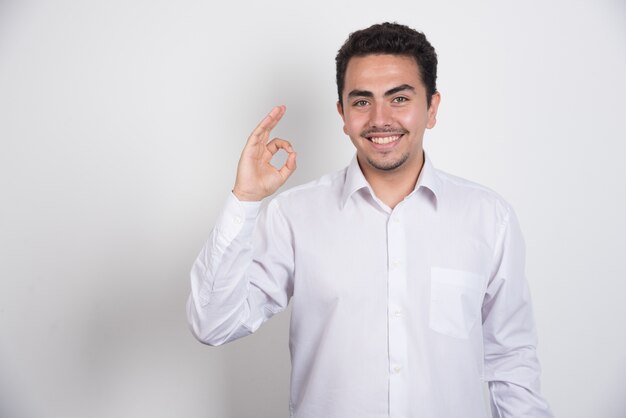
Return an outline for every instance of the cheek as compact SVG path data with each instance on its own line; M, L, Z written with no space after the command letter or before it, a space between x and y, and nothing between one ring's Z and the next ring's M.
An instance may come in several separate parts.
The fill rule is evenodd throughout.
M344 124L344 132L349 135L359 135L362 130L367 127L368 123L368 118L367 113L363 112L350 112L345 115Z
M409 112L403 112L397 115L396 120L405 128L411 131L422 128L425 126L428 120L428 116L426 112L420 112L413 111Z

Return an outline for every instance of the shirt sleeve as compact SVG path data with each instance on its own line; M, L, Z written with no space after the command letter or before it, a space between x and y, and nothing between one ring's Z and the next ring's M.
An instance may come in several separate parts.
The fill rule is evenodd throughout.
M552 412L540 393L540 367L536 353L537 340L529 290L525 275L525 245L516 216L512 209L508 208L507 216L501 227L499 240L495 252L493 273L487 288L482 310L484 347L485 379L489 385L493 418L553 418Z
M191 272L191 291L187 304L187 318L192 331L198 340L209 345L217 346L252 333L267 319L286 308L292 294L293 262L293 252L290 229L275 199L261 211L261 202L241 202L231 192L206 243L194 263Z

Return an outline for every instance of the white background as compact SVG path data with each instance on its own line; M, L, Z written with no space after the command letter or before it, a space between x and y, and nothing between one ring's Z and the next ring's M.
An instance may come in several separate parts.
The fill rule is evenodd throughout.
M437 167L497 189L516 208L527 242L527 268L539 331L544 393L558 418L626 417L625 259L626 157L626 5L622 0L437 2L412 1L234 2L139 0L84 1L80 0L0 0L0 416L46 418L99 417L287 417L289 362L287 343L288 314L283 313L262 327L258 334L216 349L196 343L187 328L184 307L189 288L188 272L232 184L240 150L251 130L274 104L287 104L288 112L275 133L292 141L299 155L298 170L287 185L296 185L347 165L353 152L335 110L334 55L349 32L386 20L398 21L424 31L439 53L439 86L443 99L436 128L426 134L425 147Z

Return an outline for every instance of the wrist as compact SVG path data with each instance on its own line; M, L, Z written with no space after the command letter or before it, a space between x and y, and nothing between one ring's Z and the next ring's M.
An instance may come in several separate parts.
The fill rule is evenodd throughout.
M235 187L232 190L233 195L240 201L251 202L256 202L260 201L265 197L254 194L243 192Z

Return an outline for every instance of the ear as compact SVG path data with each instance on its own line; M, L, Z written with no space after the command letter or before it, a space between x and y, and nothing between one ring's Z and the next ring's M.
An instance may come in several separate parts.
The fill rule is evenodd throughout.
M439 92L435 92L431 97L431 103L428 109L428 118L426 126L429 129L433 128L436 124L436 118L439 104L441 100L441 96Z
M341 116L343 123L344 121L343 130L346 135L348 134L346 130L345 121L345 117L343 112L343 108L340 101L337 101L336 105L338 113Z
M337 101L336 103L336 107L339 114L342 118L343 120L343 109L340 101Z

